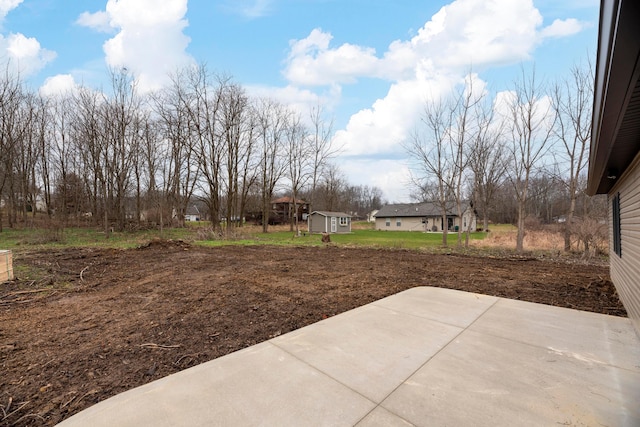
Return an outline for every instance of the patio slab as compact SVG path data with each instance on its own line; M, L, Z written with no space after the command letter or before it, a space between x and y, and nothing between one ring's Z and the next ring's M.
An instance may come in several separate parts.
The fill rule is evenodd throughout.
M628 319L437 288L415 288L128 391L89 408L62 422L60 426L120 426L301 425L416 426L473 425L480 426L511 425L640 425L640 344Z

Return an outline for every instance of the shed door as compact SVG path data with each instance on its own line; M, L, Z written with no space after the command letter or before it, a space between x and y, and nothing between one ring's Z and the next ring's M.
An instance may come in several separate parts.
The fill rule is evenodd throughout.
M335 217L331 217L331 232L333 233L337 232L337 218Z

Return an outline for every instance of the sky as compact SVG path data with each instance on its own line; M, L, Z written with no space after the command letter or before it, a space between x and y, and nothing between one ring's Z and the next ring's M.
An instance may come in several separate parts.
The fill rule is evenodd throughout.
M170 72L189 64L204 63L212 71L230 76L252 95L275 98L308 117L310 109L320 104L333 124L333 144L341 150L335 161L351 185L379 186L388 202L410 202L409 163L403 143L412 135L427 100L445 96L471 72L492 98L509 89L523 70L535 69L537 78L550 82L567 75L571 67L596 56L599 9L599 0L426 0L0 0L0 63L18 69L26 83L45 94L54 94L79 85L105 87L109 68L126 68L138 76L141 91L150 91L164 86Z

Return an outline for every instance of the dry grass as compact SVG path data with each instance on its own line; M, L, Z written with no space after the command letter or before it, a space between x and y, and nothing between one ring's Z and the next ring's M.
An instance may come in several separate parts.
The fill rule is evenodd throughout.
M559 252L564 250L564 237L560 228L556 226L542 226L532 230L526 230L524 241L524 249L528 251L544 251ZM515 248L517 231L516 227L502 225L491 229L486 238L482 240L473 240L469 243L474 247L483 248ZM599 239L591 250L601 253L608 253L608 247L606 240ZM574 238L572 242L572 250L576 252L583 252L584 248L583 244Z
M524 245L525 250L534 250L559 251L563 249L564 245L563 236L559 233L554 231L540 230L533 230L525 232ZM513 230L501 230L491 231L484 240L475 240L471 241L471 245L475 247L504 248L515 248L517 231L514 227Z

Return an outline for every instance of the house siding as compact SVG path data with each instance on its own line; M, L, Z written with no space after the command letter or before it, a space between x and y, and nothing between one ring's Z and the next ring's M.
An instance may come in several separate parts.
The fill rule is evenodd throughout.
M327 227L325 223L328 218L317 214L309 215L309 233L320 233L324 232Z
M390 217L391 220L389 226L386 225L386 217L384 218L376 218L376 229L379 230L402 231L424 231L424 224L422 224L422 218L410 217ZM398 226L397 224L397 219L400 219L402 225Z
M640 153L630 167L621 178L619 182L608 195L609 203L609 223L610 227L609 242L610 270L611 278L624 305L637 333L640 337L640 284L638 280L640 276ZM613 219L612 198L619 193L620 199L621 257L614 252L612 227Z
M331 223L332 217L336 217L336 229L335 233L351 233L351 218L347 216L331 215L325 215L317 213L314 213L308 216L308 229L310 233L331 233ZM342 217L347 218L347 223L344 225L340 225L340 218Z
M437 232L442 232L441 223L442 225L441 216L435 217L430 216L426 218L427 224L423 223L423 217L400 217L401 221L401 226L396 225L398 217L376 217L375 224L375 228L378 230L395 231L432 231L432 226L435 224L437 228ZM459 226L463 232L467 230L464 226L466 220L467 226L471 221L471 230L472 232L476 230L476 220L475 216L471 210L467 210L463 215L463 222L458 217L454 218L454 227ZM386 224L387 218L391 220L389 225Z

